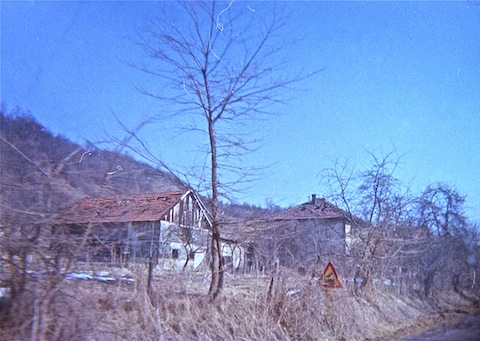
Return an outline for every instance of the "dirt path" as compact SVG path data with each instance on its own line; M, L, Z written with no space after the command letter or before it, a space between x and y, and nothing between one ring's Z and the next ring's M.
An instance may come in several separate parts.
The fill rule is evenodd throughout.
M441 315L429 321L424 321L430 326L427 330L419 331L418 327L413 329L410 333L401 335L398 340L407 341L476 341L480 340L480 315L465 315L449 314L447 315ZM403 330L404 334L408 330ZM429 324L434 322L434 325Z
M393 335L384 336L379 340L383 340L387 339L391 340L408 341L476 341L480 340L480 313L452 313L438 314L422 317L398 330Z

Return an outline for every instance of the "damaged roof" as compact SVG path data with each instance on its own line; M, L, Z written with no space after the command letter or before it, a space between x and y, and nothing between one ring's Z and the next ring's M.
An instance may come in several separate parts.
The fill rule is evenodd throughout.
M170 209L174 207L187 192L183 191L177 191L166 193L155 193L132 195L119 196L103 198L87 198L82 200L64 211L58 219L58 223L98 223L121 222L149 222L158 221L164 219Z
M346 211L329 202L323 198L315 198L315 196L312 200L303 204L286 209L271 216L268 220L292 220L315 219L333 219L346 218L350 215Z

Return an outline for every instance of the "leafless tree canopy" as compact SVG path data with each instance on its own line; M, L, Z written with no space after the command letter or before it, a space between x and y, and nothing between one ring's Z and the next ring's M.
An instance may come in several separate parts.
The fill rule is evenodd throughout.
M164 107L161 118L170 117L177 119L185 115L191 118L189 132L198 132L202 134L207 157L200 169L192 169L193 175L204 188L210 197L213 222L211 243L213 271L211 293L215 297L223 286L223 270L219 253L218 205L220 196L228 197L236 184L247 181L257 167L249 168L243 163L244 157L257 147L257 139L252 137L251 127L266 114L271 114L270 105L284 101L281 91L314 74L289 74L282 69L283 62L277 59L282 45L278 38L282 26L278 16L276 4L262 4L262 11L253 12L243 5L233 1L228 4L210 1L183 3L177 7L178 22L165 17L153 23L138 41L146 52L156 63L135 66L147 73L158 77L161 83L160 90L140 89L143 93L158 99ZM169 7L170 13L176 13Z
M281 59L278 53L283 47L280 35L283 27L276 4L258 4L262 7L253 13L245 4L233 2L229 3L205 2L188 2L177 5L174 10L168 6L169 13L176 13L177 18L162 17L151 23L150 28L142 34L139 43L153 60L147 64L134 63L134 66L157 77L161 84L155 89L139 87L143 93L159 99L160 114L154 118L175 118L178 122L178 127L192 133L198 133L205 138L201 143L210 160L192 171L211 194L212 188L210 181L205 181L205 175L213 172L211 159L214 152L217 172L216 185L222 194L228 197L233 185L246 180L257 168L247 168L243 162L245 156L257 148L260 137L254 126L267 115L275 114L271 109L272 104L285 102L287 89L318 71L291 73L285 71L286 61ZM189 116L188 123L179 123L184 116Z

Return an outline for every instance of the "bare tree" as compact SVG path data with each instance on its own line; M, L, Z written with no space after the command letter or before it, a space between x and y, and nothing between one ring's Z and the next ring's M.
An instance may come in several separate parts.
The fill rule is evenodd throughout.
M449 185L442 183L429 185L418 199L418 211L419 225L428 227L432 232L436 232L440 236L446 236L456 234L467 226L466 218L463 210L463 206L465 202L465 197Z
M193 172L200 184L204 184L211 202L212 227L210 244L212 277L209 294L213 300L221 291L223 284L223 266L220 247L219 204L220 197L227 197L237 183L245 181L255 172L256 167L248 168L242 162L245 156L257 148L257 139L251 137L251 121L258 122L261 116L270 112L270 105L282 102L281 91L317 72L290 75L285 72L285 65L275 59L282 46L277 35L282 27L278 19L277 4L261 4L264 15L259 19L260 11L253 12L247 7L233 1L227 3L207 2L182 2L174 13L182 19L176 24L165 18L155 23L140 39L140 43L148 55L158 62L157 66L152 65L136 66L146 73L159 77L164 86L160 92L139 89L145 94L158 99L166 106L162 117L172 117L177 119L185 115L191 118L192 125L188 128L188 132L200 132L205 139L207 156L204 167L200 167L200 174ZM267 14L267 9L270 5L274 8Z
M475 246L478 242L478 234L470 225L464 211L465 197L452 187L444 183L436 183L428 186L416 201L417 207L416 217L418 225L429 231L429 252L425 254L422 260L423 285L426 295L432 295L433 291L452 287L457 292L475 282Z
M359 287L365 287L371 283L372 276L383 277L390 274L396 264L392 255L399 256L404 245L404 240L400 238L398 229L404 227L405 223L409 220L410 202L408 191L404 192L399 181L394 175L400 159L392 152L381 157L373 153L369 153L370 161L365 169L356 169L347 162L335 161L334 166L326 170L325 178L332 193L332 200L349 212L354 232L354 243L349 247L348 255L351 262L350 266L353 272L353 277L358 281Z
M476 258L478 234L470 225L463 209L465 197L450 186L441 183L428 186L418 197L413 196L394 175L399 161L392 152L381 158L370 152L371 161L365 170L356 170L347 163L335 162L334 166L326 171L327 183L333 191L332 199L351 213L353 223L358 222L357 216L365 223L354 232L353 243L348 256L354 279L358 281L357 289L371 287L372 282L396 284L392 287L399 292L420 292L430 298L436 291L453 290L459 294L464 290L475 288L477 268Z
M74 325L78 322L78 315L72 314L71 319L63 319L60 315L69 315L58 309L61 304L65 307L74 302L65 296L62 288L76 254L84 245L73 241L67 230L53 224L58 207L71 200L69 193L73 189L66 181L58 176L60 160L73 153L71 144L66 143L61 149L44 153L39 151L38 146L49 140L49 134L31 117L21 112L14 113L15 117L0 115L2 122L0 126L0 157L2 161L0 169L0 281L2 288L8 290L7 303L0 305L0 322L6 322L20 333L16 338L35 340L69 338L70 334L78 331Z

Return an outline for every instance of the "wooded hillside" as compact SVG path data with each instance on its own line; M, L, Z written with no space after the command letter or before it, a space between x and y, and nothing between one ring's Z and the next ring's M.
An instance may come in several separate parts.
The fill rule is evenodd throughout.
M5 218L30 222L45 219L85 197L104 197L113 195L164 192L174 191L186 187L172 175L141 162L124 153L99 148L92 144L81 145L74 143L62 136L55 136L50 132L28 112L17 109L9 113L1 113L0 131L1 183L0 194L1 198L2 224L6 223ZM264 213L264 209L248 204L221 204L222 211L234 217L245 218Z
M84 197L99 197L120 194L130 194L172 191L182 188L182 184L172 176L134 159L128 155L113 151L99 149L92 145L80 146L61 136L54 136L30 115L20 110L9 114L1 113L1 170L2 225L6 223L5 219L29 221L47 218Z

